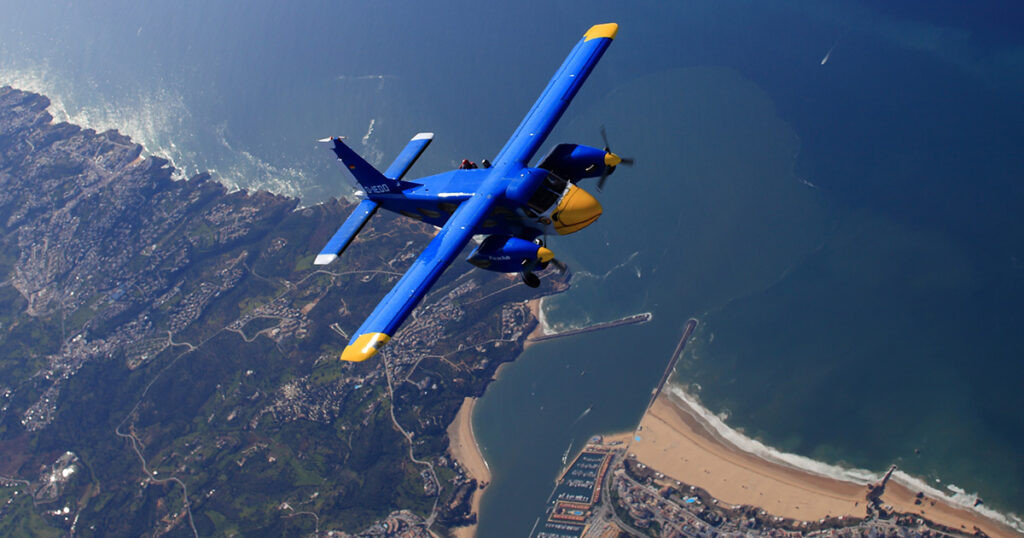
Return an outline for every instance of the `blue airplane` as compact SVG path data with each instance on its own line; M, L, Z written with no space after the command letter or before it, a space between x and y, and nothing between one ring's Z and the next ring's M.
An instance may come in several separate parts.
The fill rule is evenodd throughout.
M565 270L543 242L550 231L563 235L574 233L596 221L603 211L599 202L576 184L581 179L599 176L598 191L617 165L633 163L611 152L603 128L601 132L606 144L603 149L573 144L558 144L533 168L528 164L614 38L619 25L610 23L592 26L572 50L492 164L483 160L481 168L465 160L459 169L410 181L401 179L433 139L433 133L417 133L386 171L381 174L337 137L319 140L333 150L340 165L357 180L359 204L316 257L313 264L326 265L337 259L379 207L441 228L410 268L354 334L340 357L345 361L363 361L375 355L390 338L448 266L475 235L486 236L466 260L484 270L521 274L525 284L536 288L540 282L536 273L551 264Z

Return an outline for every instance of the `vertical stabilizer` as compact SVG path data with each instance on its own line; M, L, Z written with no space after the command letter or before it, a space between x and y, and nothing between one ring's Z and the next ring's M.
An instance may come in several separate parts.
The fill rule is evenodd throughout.
M397 179L387 177L367 162L344 143L342 137L323 138L319 142L328 145L336 155L339 165L353 176L363 191L370 196L401 192L409 185Z

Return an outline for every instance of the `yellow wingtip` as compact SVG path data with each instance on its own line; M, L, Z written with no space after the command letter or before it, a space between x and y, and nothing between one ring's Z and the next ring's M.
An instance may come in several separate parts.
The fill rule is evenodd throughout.
M598 38L605 38L614 39L617 33L618 27L618 23L608 23L604 24L593 25L584 35L584 40L587 41Z
M385 344L390 340L390 336L382 333L368 333L360 336L351 344L345 348L340 358L342 361L353 362L362 362L374 356L379 350Z

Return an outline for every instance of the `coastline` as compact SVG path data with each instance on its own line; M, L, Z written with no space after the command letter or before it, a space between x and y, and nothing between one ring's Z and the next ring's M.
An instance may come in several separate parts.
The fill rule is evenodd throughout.
M655 399L631 436L627 450L640 462L672 479L702 488L718 500L728 504L758 506L773 515L812 522L827 517L866 517L868 483L825 476L769 459L744 449L724 437L685 399L666 390ZM976 527L992 537L1020 536L1019 532L974 510L956 504L936 490L924 491L921 499L917 497L919 491L897 474L886 486L880 504L891 506L895 512L917 515L960 532L973 535Z
M471 496L471 511L479 516L480 503L485 487L491 480L490 470L481 452L472 427L472 417L477 398L466 397L460 407L452 424L448 426L449 448L452 456L465 469L467 474L478 482L478 486ZM477 523L469 526L457 527L453 529L454 535L459 538L473 538L476 534Z
M471 499L471 512L476 513L479 521L481 501L486 487L492 479L489 467L481 451L472 426L472 416L478 398L466 397L459 409L454 420L448 427L449 449L452 456L480 486L473 493ZM524 352L531 344L531 337L546 335L541 318L541 302L543 297L526 301L527 306L533 318L534 326L523 341ZM455 538L475 538L478 524L452 528ZM508 363L501 363L495 371L493 379L498 379Z
M547 334L544 327L544 323L542 319L542 298L528 300L526 303L529 310L535 321L535 325L531 331L523 341L523 349L524 351L534 344L535 338L544 336ZM497 378L497 371L494 377Z
M472 416L478 398L466 397L459 409L454 420L448 427L449 449L452 456L466 471L467 475L476 480L480 486L473 493L470 500L471 512L477 514L477 524L452 528L453 535L457 538L475 538L479 521L481 501L487 485L491 482L492 478L489 467L481 451L472 426ZM533 327L523 340L523 352L532 345L531 338L546 335L542 318L542 297L525 301L533 320ZM492 380L497 380L503 371L510 363L506 362L499 365L495 371Z

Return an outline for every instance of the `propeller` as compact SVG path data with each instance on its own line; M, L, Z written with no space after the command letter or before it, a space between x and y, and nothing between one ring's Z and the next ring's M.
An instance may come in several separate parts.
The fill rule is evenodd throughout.
M536 259L525 262L521 274L523 280L528 286L536 288L540 283L540 279L533 271L538 265L545 264L550 264L555 266L559 273L564 275L568 269L566 264L555 258L553 252L545 246L546 240L539 238L534 242L539 245L538 256Z
M568 268L565 263L555 258L553 252L546 247L546 240L542 239L540 244L540 248L538 252L538 258L535 263L553 264L560 274L565 274Z
M605 159L605 168L597 184L597 190L601 191L607 178L615 169L620 164L631 166L635 163L634 158L627 158L621 157L611 152L604 125L601 125L600 132L604 143Z

